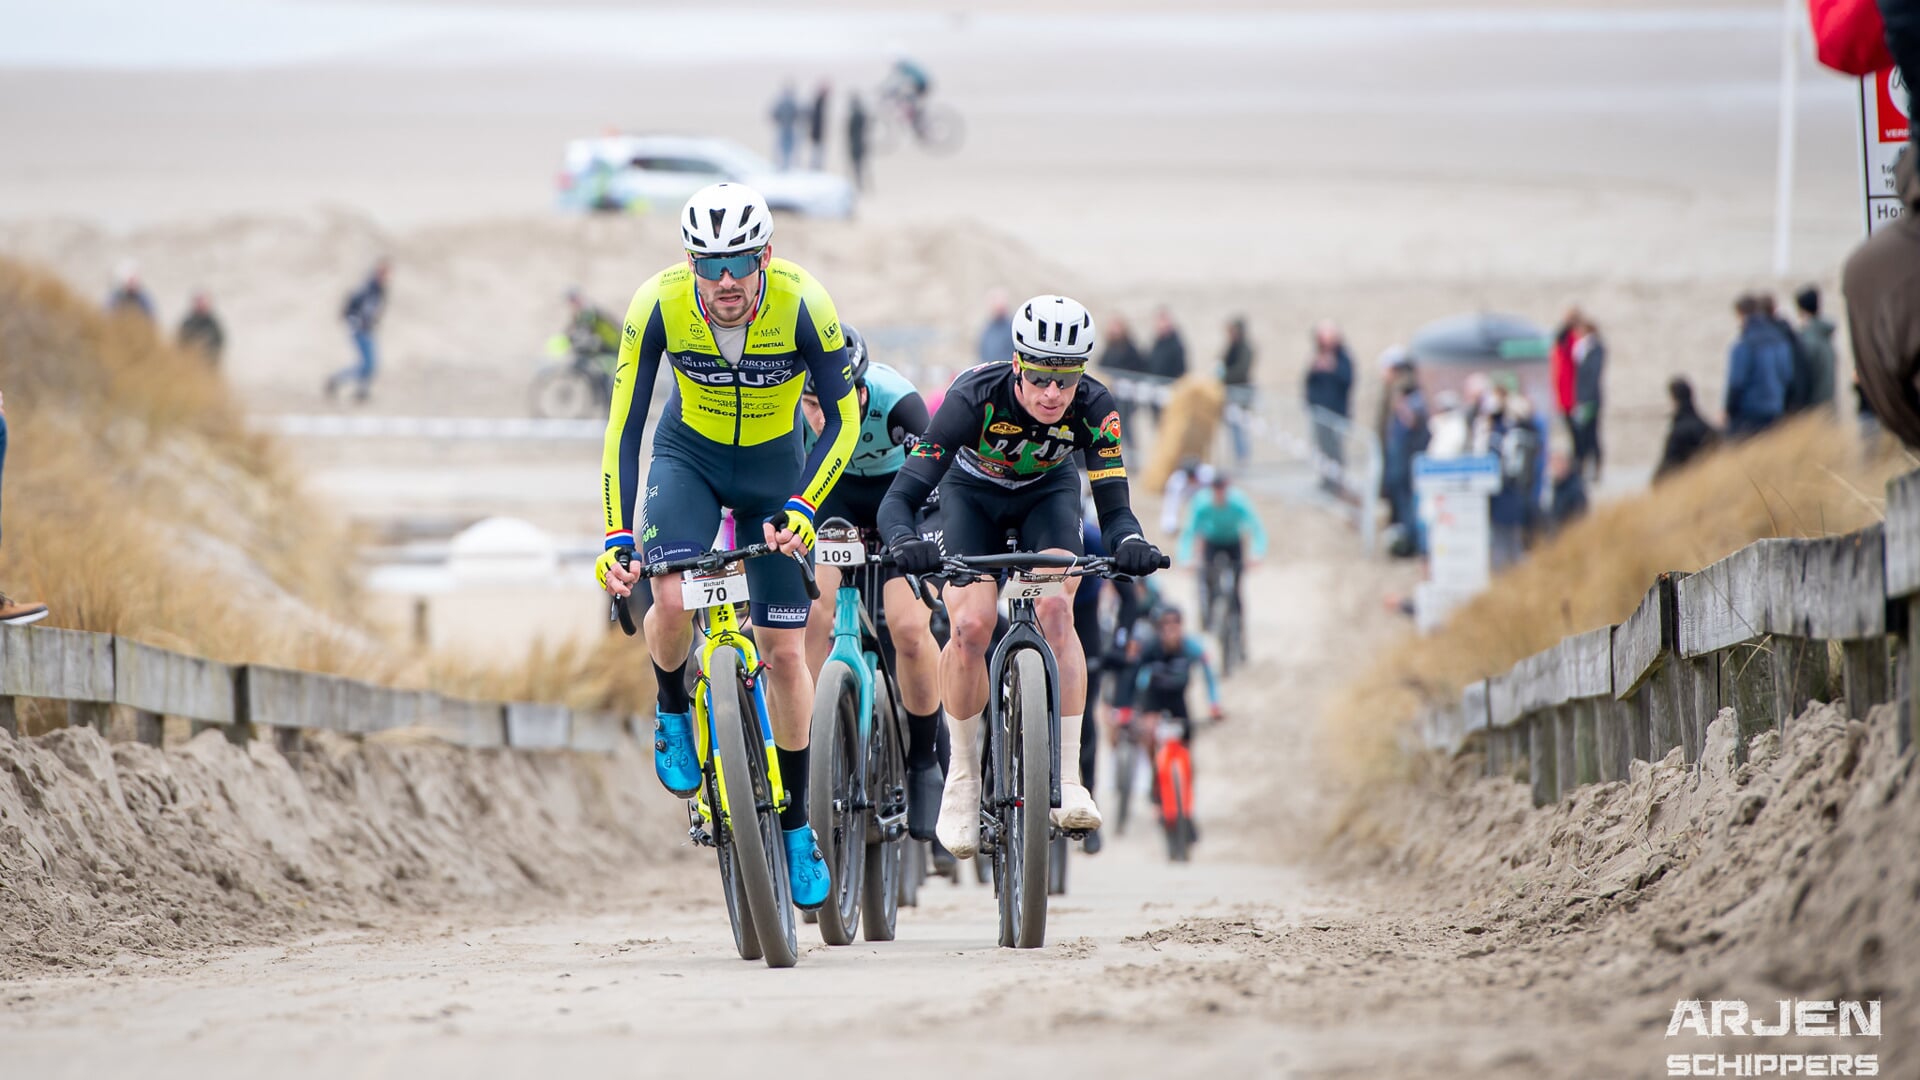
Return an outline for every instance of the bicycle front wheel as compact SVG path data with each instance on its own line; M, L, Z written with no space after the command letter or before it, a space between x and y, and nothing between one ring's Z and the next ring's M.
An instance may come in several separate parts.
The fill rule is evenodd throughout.
M1048 852L1051 836L1050 814L1051 782L1050 698L1044 663L1036 650L1023 648L1012 657L1010 705L1001 719L1004 752L998 759L1006 770L1005 783L996 787L1006 802L1006 828L1001 839L1003 874L999 881L1002 944L1020 948L1038 948L1044 944L1048 897Z
M735 869L752 914L758 940L768 967L792 967L799 959L784 843L769 777L759 717L740 678L740 658L736 650L724 646L714 652L708 683L713 687L711 718L718 748L718 763L730 839L737 857Z
M555 419L575 419L591 417L599 400L599 391L582 372L570 364L552 364L535 373L530 390L532 411L536 417Z
M861 898L866 872L866 823L870 814L858 807L858 772L861 758L856 675L842 662L830 661L822 668L816 691L811 727L809 814L829 870L830 886L828 901L818 911L821 936L828 945L849 945L857 938L861 916Z

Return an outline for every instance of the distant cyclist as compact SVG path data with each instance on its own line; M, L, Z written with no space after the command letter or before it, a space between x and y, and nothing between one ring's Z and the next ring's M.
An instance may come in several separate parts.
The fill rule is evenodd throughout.
M1183 565L1192 566L1193 548L1196 537L1202 542L1202 553L1199 568L1203 574L1203 587L1210 590L1216 586L1211 571L1216 554L1225 553L1236 572L1235 585L1237 601L1238 582L1248 565L1257 563L1265 556L1267 540L1265 531L1251 503L1242 492L1232 487L1228 474L1217 472L1212 476L1208 490L1191 498L1178 542L1177 559ZM1245 549L1250 540L1251 553Z
M858 443L847 471L818 510L819 521L838 517L862 529L877 531L879 504L907 457L908 448L927 428L930 414L919 392L908 379L889 366L871 361L863 338L852 325L842 325L861 417ZM913 595L897 566L888 566L882 591L886 630L895 648L895 671L908 721L909 739L906 760L908 770L909 832L915 839L932 840L945 778L935 752L939 712L939 648L930 630L930 611ZM835 597L840 571L824 565L817 567L820 592L807 628L808 663L816 675L831 650ZM810 381L800 398L810 444L824 428L825 416Z
M1121 721L1135 723L1143 745L1154 746L1160 723L1170 721L1179 725L1181 741L1190 747L1193 740L1193 722L1187 701L1194 666L1198 666L1204 676L1210 717L1218 721L1223 715L1215 676L1200 640L1185 632L1183 615L1177 607L1164 607L1155 615L1155 633L1142 649L1136 683L1135 705L1130 718Z
M566 332L567 340L576 360L616 355L621 345L621 326L597 306L588 301L580 289L576 287L568 290L566 294L569 316Z
M888 91L904 103L916 135L922 134L923 105L931 90L932 80L925 68L911 57L903 53L897 53L886 86Z
M1144 536L1130 505L1118 406L1107 388L1084 373L1096 343L1093 320L1082 305L1063 296L1034 296L1014 312L1010 362L983 364L959 375L881 505L880 525L903 571L918 574L938 570L942 551L916 531L914 516L936 484L940 484L945 551L956 556L1001 554L1011 529L1021 550L1082 555L1082 512L1076 461L1083 452L1100 523L1118 572L1140 576L1157 569L1162 555ZM979 740L989 693L986 653L996 622L997 585L983 582L945 589L952 634L942 656L942 700L953 748L936 832L940 841L957 857L971 857L979 847ZM1102 818L1077 769L1086 699L1086 661L1072 624L1071 597L1080 579L1068 578L1067 594L1037 601L1038 620L1059 667L1061 803L1052 820L1066 830L1098 829Z
M640 454L656 373L663 359L673 369L673 386L653 438L638 545L649 564L683 558L709 549L726 506L733 509L745 530L759 521L765 542L804 557L814 544L813 517L851 461L860 429L838 314L828 293L800 266L772 255L773 219L763 197L743 184L719 183L695 193L679 216L687 261L664 269L640 286L627 310L603 452L602 492L607 548L595 566L598 580L614 597L628 596L640 575L618 561L635 550L634 510L641 493ZM830 879L807 819L808 740L814 688L805 653L805 626L810 608L800 567L787 557L749 559L745 567L757 646L768 668L768 707L789 804L780 813L795 904L815 908L826 900ZM660 780L674 794L691 798L701 784L685 670L694 632L676 574L652 579L653 603L643 622L660 692L655 727L655 767ZM805 451L798 412L803 383L810 376L824 405L823 431L810 453Z

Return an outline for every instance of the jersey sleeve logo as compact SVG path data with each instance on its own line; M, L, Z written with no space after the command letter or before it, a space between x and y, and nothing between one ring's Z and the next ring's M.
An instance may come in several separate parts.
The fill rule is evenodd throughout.
M995 434L1020 434L1023 429L1020 425L1005 421L995 421L987 427L989 432Z
M1119 458L1123 452L1119 446L1112 446L1103 448L1097 451L1098 456L1105 458Z
M1119 411L1111 411L1102 421L1099 430L1101 436L1117 443L1121 441L1121 421Z
M935 460L940 460L945 454L944 448L936 443L928 441L920 441L911 449L910 456Z
M1093 482L1108 479L1125 479L1127 470L1122 466L1117 465L1110 468L1095 470L1088 473L1088 482Z

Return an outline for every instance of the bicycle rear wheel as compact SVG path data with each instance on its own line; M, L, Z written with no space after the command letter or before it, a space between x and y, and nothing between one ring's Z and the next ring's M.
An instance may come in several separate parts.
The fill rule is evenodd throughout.
M737 951L743 960L753 961L762 959L763 954L742 879L737 869L737 855L731 839L722 829L721 835L715 839L723 890ZM718 806L717 788L710 786L709 805Z
M1012 657L1009 701L998 732L1003 750L997 757L1006 782L998 787L1005 804L998 865L1004 868L997 882L1000 894L1001 945L1036 949L1044 944L1048 891L1047 862L1050 839L1051 745L1049 735L1050 697L1043 660L1034 649L1021 649Z
M843 662L829 660L823 668L817 684L811 726L809 815L828 867L830 880L828 901L817 911L821 937L828 945L849 945L857 938L861 915L861 895L866 881L867 827L870 813L857 807L859 771L862 767L856 676Z
M721 782L727 788L726 815L738 859L736 868L768 967L792 967L799 959L784 842L773 797L758 714L750 705L743 706L743 697L752 702L740 680L740 659L737 650L725 646L714 651L708 684L714 688L711 719L716 738Z
M919 130L917 134L922 147L933 154L944 155L956 152L964 142L965 124L958 111L945 103L932 102L923 105Z
M865 939L869 941L894 940L901 897L900 879L906 873L906 854L909 842L903 823L889 836L877 827L878 820L905 811L905 766L901 735L891 687L884 682L876 688L874 722L867 763L867 792L876 809L866 817L865 879L862 900Z

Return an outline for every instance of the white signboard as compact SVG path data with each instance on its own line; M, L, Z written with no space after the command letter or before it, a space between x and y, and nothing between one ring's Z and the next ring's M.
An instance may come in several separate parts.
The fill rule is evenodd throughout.
M1864 169L1866 222L1869 235L1900 217L1905 210L1895 188L1894 165L1901 151L1908 143L1912 100L1910 90L1899 69L1889 68L1860 80L1862 159Z
M1426 531L1429 578L1415 590L1415 623L1423 633L1436 628L1449 611L1485 589L1490 577L1491 528L1489 514L1489 497L1501 488L1500 459L1492 454L1442 458L1415 457L1414 483L1419 505L1418 515Z

